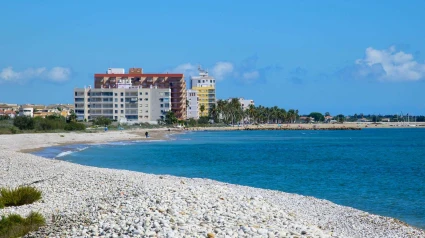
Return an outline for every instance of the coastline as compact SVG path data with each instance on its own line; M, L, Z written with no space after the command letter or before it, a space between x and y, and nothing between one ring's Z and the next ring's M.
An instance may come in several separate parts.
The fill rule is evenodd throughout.
M223 183L207 179L193 179L164 175L153 175L130 171L90 167L57 160L51 160L28 154L20 153L19 151L60 145L67 142L81 144L83 139L88 140L88 135L94 134L92 143L143 139L145 130L138 131L86 133L61 133L64 137L55 134L42 137L46 134L0 135L0 142L4 150L0 157L0 172L0 186L17 186L31 183L43 191L43 201L34 204L0 210L0 215L15 212L25 216L31 210L39 210L48 219L48 226L42 229L34 236L45 236L49 234L59 236L84 236L105 234L110 236L128 233L129 236L154 235L161 237L180 237L184 235L206 237L208 232L220 237L251 237L255 235L261 237L297 236L330 237L418 237L425 236L425 231L410 226L396 219L374 215L353 208L341 206L325 200L276 191ZM151 139L166 138L169 130L165 129L155 135L157 130L151 130ZM184 132L181 130L172 130L170 134Z
M84 132L50 133L17 134L0 135L0 150L9 150L27 153L35 152L48 147L78 144L98 144L110 142L125 141L133 141L166 140L170 136L185 132L180 129L169 129L165 128L163 129L138 129L118 131L112 131ZM149 138L145 138L145 132L149 132ZM14 143L15 140L18 143Z

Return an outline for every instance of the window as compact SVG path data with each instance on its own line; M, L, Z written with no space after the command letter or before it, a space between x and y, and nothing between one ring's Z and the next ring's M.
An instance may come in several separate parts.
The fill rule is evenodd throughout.
M198 84L199 83L202 81L198 80Z
M121 92L120 95L123 96L124 96L123 92Z
M148 95L148 92L145 92L145 95Z
M148 101L148 98L145 98L145 101Z
M115 120L119 119L117 118L119 117L115 116Z
M114 98L114 101L117 102L118 102L118 98Z
M121 104L121 108L123 108L123 104Z
M118 104L115 104L114 107L117 108L118 106Z
M148 107L148 104L145 104L145 107Z
M147 110L144 112L148 113L150 111Z
M160 104L161 109L163 106L163 104Z
M210 80L210 83L212 83L212 80Z
M118 113L118 110L115 110L115 113Z
M117 96L117 93L113 94L116 96Z
M121 98L120 101L123 102L123 98Z
M124 110L121 110L121 113L124 113Z
M188 108L191 110L191 107Z

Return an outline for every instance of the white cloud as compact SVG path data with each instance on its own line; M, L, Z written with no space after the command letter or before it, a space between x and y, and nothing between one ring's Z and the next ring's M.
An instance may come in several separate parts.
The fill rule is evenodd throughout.
M382 73L378 74L378 79L384 81L416 81L425 78L425 63L421 64L415 61L412 54L408 54L402 51L397 52L395 47L393 46L388 49L382 50L378 50L371 47L367 48L365 54L365 58L356 60L356 64L361 67L359 67L358 74L361 76L365 76L375 74L377 68L382 68Z
M171 70L168 71L171 73L182 73L186 76L192 76L197 75L197 66L193 64L189 63L185 63L178 66Z
M218 81L223 79L231 73L233 72L233 64L229 62L217 62L213 67L211 73L210 71L210 75L215 77ZM183 73L186 77L190 76L194 76L198 75L198 66L194 64L190 63L186 63L179 65L173 69L168 71L168 72L173 73Z
M35 68L36 69L31 68L21 71L14 71L12 67L6 67L1 70L0 75L0 81L9 82L14 82L24 80L37 78L55 82L62 82L68 80L71 74L71 70L68 68L59 67L55 67L49 70L45 67Z
M234 68L233 64L229 62L217 62L214 66L212 71L212 75L218 80L222 80L223 79L228 75L233 72Z
M252 71L250 72L246 72L242 74L243 79L246 80L253 80L257 79L260 75L258 71Z

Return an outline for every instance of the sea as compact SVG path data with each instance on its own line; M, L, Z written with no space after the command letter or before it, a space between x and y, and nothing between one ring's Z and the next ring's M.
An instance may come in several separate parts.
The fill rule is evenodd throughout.
M154 141L130 141L91 145L73 145L47 148L34 154L53 159L57 159L90 166L128 170L154 174L165 174L195 178L206 178L224 182L305 195L328 200L341 205L352 207L375 214L397 218L414 226L425 229L425 129L416 128L406 129L367 129L352 131L306 131L302 130L286 131L199 131L173 135L170 140Z

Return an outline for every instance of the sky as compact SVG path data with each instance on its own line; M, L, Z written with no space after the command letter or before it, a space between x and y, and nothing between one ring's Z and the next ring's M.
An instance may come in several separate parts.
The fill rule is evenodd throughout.
M184 73L186 79L197 73L197 65L201 66L217 79L217 98L241 97L254 100L256 105L277 106L287 109L298 109L301 114L317 112L336 114L396 114L425 115L425 19L423 12L425 1L420 0L400 1L329 0L269 1L224 0L208 1L183 0L179 1L124 1L92 0L58 1L54 0L34 1L18 1L6 0L1 3L0 27L0 102L21 104L28 103L44 104L63 103L73 103L73 88L93 85L93 74L105 72L109 67L119 68L142 67L145 73L160 73L167 72Z

